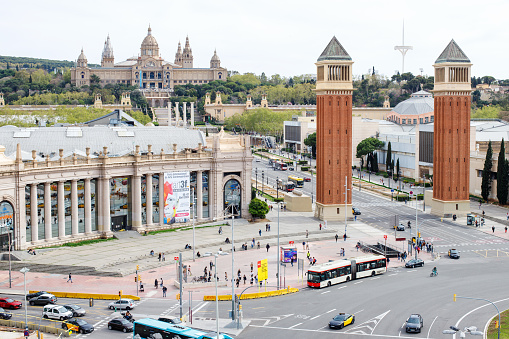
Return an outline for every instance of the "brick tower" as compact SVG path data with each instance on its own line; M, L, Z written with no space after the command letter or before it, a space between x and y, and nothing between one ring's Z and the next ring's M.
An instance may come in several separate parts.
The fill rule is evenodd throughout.
M345 215L351 217L352 136L352 94L353 90L352 75L352 59L334 36L317 61L317 81L316 86L317 106L317 195L315 217L325 221L345 220ZM347 190L347 200L345 205L345 183Z
M454 215L463 216L470 212L469 193L470 141L471 78L471 62L453 39L451 41L433 65L435 69L434 88L434 125L433 186L432 214L443 216Z

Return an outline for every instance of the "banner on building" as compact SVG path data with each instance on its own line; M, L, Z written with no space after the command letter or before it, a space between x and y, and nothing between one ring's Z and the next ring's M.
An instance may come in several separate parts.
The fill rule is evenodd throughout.
M186 222L190 220L190 172L174 172L164 173L164 223L169 224Z

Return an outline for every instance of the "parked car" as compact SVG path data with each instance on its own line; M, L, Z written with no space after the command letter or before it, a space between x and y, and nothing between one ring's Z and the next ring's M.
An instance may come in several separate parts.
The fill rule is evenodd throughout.
M420 267L424 266L424 261L421 259L413 259L406 262L405 267L410 268Z
M396 226L396 230L399 231L405 231L405 225L401 223L400 223Z
M334 317L329 323L329 328L337 328L341 329L346 326L354 323L355 319L354 315L349 314L345 313L340 313Z
M294 167L288 167L289 172L290 171L294 171L295 170Z
M117 318L110 320L108 323L108 329L113 330L119 330L124 332L124 333L133 331L133 323L123 318Z
M311 182L311 178L308 177L304 177L304 181L307 182Z
M10 319L12 317L12 313L9 312L2 308L0 308L0 318L6 320Z
M51 294L45 291L37 291L39 292L30 293L26 295L26 300L30 300L32 298L37 297L43 294Z
M45 305L43 309L42 316L43 314L43 318L47 318L60 320L64 320L72 318L72 312L68 310L64 307L60 305Z
M459 251L456 249L450 249L448 252L448 256L453 259L458 259L460 258Z
M423 319L420 314L411 314L409 318L407 319L405 327L407 333L410 332L416 332L420 333L423 327Z
M179 324L183 322L178 318L176 317L159 317L158 320L161 321L166 322L172 324Z
M56 304L57 299L56 298L56 297L50 294L44 294L37 297L33 298L29 300L29 304L32 306L36 305L43 306L50 304Z
M67 320L63 322L62 323L62 327L65 331L66 330L72 329L73 331L78 332L83 334L87 333L91 333L94 331L94 327L87 322L81 319L72 318L74 319Z
M129 310L134 308L135 306L134 301L130 299L120 299L110 303L108 307L110 309L124 309Z
M353 207L352 206L352 211L353 215L361 215L361 213L360 209Z
M66 304L68 305L64 305L64 307L73 313L73 317L78 317L85 316L86 314L86 310L77 305L71 304Z
M18 309L22 307L22 303L11 298L0 298L0 307L1 307L5 309Z

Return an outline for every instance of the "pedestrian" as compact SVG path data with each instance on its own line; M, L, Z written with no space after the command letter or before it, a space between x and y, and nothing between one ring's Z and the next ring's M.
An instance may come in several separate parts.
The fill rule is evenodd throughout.
M401 258L400 257L400 253L398 252L397 254L398 260L399 262Z
M243 276L244 286L246 283L247 278L245 274Z
M338 239L339 237L337 233L335 236L336 244L338 241Z
M71 273L69 273L67 282L69 282L73 283L72 278L72 277Z
M225 271L225 281L228 281L227 271L226 273Z
M310 251L309 250L309 243L310 242L306 243L306 250Z
M307 255L308 261L310 258L310 253L308 250Z
M305 241L302 242L303 248L304 251L305 249Z
M260 243L258 240L257 245L257 249L260 249Z
M484 218L485 214L485 211L484 210L482 212Z
M165 286L162 287L163 297L166 297L167 287Z
M162 256L162 260L164 263L165 259L165 255L163 252Z
M346 232L343 237L344 239L345 242L347 238Z
M160 251L158 255L158 260L161 261L162 257L162 255Z
M495 226L492 226L492 230L494 234L495 231Z
M358 220L357 219L357 215L354 215L354 221Z
M250 285L253 285L253 279L254 281L253 276L251 276L250 281Z
M308 238L309 234L308 230L306 230L306 238Z
M158 282L157 277L154 282L154 285L157 290L158 287Z
M220 226L218 231L221 236L222 233L222 226Z
M262 232L260 228L259 230L259 235L260 237Z
M250 267L252 273L253 271L253 262L251 262Z
M271 227L269 223L268 225L268 230L270 233L270 227Z
M188 275L191 276L192 276L190 265L188 265Z
M270 247L271 246L267 243L266 248L268 253Z
M313 265L312 263L313 267L315 265L317 261L315 257L313 257Z
M236 280L236 287L238 288L240 283L240 279L238 277Z
M322 228L322 224L320 222L319 226L319 230L323 229Z
M267 233L268 230L268 224L265 225L266 231Z
M210 266L210 270L212 270L213 266L214 265L212 261L211 260L209 264Z
M505 227L505 233L507 233L507 231L508 227L506 225Z
M160 286L163 286L163 278L160 278Z
M292 255L291 262L291 266L293 267L294 260Z

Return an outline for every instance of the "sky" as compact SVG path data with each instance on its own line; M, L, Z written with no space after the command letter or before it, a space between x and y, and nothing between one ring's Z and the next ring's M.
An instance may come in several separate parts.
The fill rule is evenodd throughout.
M509 79L509 67L505 66L509 52L509 32L506 26L509 1L505 0L429 0L425 1L381 0L326 1L314 0L260 0L256 1L228 0L205 1L201 0L148 0L144 1L122 0L91 0L83 1L55 0L35 1L8 1L2 5L2 19L0 23L0 55L32 57L61 60L76 60L82 47L89 63L99 64L105 39L109 33L117 63L140 53L140 46L150 24L163 58L173 63L179 40L183 46L188 35L196 67L208 67L215 48L223 67L243 73L249 72L290 76L316 73L315 62L330 40L335 35L354 61L353 74L359 76L366 73L374 66L378 73L389 77L402 69L402 55L393 47L402 44L403 20L405 27L405 45L414 46L405 57L405 71L425 75L433 75L432 64L453 38L473 63L472 72L474 76L490 75L498 79Z

